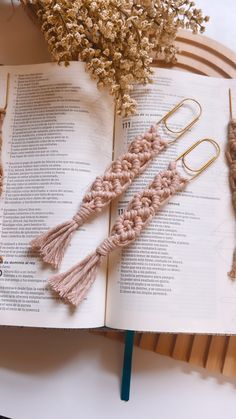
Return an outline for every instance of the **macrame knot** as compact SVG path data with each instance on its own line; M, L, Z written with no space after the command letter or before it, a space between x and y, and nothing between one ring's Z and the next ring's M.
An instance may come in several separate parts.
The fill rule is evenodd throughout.
M130 153L126 155L126 158L121 161L121 164L122 176L120 179L121 181L124 180L132 179L138 174L142 163L141 157L141 155L139 159L135 154Z
M103 243L96 249L96 254L101 255L99 256L105 257L114 250L117 246L117 244L110 238L106 238Z
M142 220L140 216L138 215L137 211L126 211L117 221L114 226L111 233L115 240L118 246L125 246L130 242L136 239L139 235L141 231L142 227Z
M230 183L232 190L235 188L236 176L236 160L232 161L230 168Z
M147 189L143 190L141 193L137 193L129 204L127 210L118 218L113 227L111 233L111 237L113 237L117 244L117 246L126 246L137 238L146 224L148 223L155 214L166 199L184 187L187 181L186 179L181 178L176 169L176 162L174 162L169 165L169 169L157 175Z
M226 152L226 156L229 166L229 181L232 194L232 202L235 212L236 210L236 120L231 120L228 126L228 143ZM227 274L232 278L230 279L235 279L236 277L236 251L234 251L233 257L232 268L230 272Z
M153 188L148 190L144 191L142 195L137 200L137 205L136 209L137 209L139 213L142 212L156 211L160 203L160 197Z
M236 206L236 191L233 191L232 196L232 201L235 208Z
M236 123L236 119L232 119L231 122L231 124L232 128L236 130ZM235 135L236 133L236 132L235 130Z
M82 204L77 214L73 216L72 220L73 219L76 222L77 226L77 228L81 226L87 218L91 215L93 211L88 205L84 204Z

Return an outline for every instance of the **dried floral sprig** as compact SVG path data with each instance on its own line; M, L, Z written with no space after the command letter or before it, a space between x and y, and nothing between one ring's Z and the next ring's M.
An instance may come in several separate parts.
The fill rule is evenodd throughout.
M86 64L86 68L94 79L96 79L99 88L106 86L115 99L117 112L126 116L135 113L137 103L129 96L135 82L145 84L151 82L153 53L156 59L163 59L168 62L175 62L177 50L174 43L178 28L186 28L191 30L195 33L205 31L204 23L210 18L203 17L201 9L195 8L195 3L189 0L60 0L20 0L26 5L32 6L39 19L41 27L53 58L57 63L64 62L67 66L71 60L83 60Z

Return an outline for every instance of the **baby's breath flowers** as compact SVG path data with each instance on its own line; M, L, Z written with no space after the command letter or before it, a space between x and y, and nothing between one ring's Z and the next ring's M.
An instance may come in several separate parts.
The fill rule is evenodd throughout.
M20 0L27 6L31 7L38 16L43 32L53 58L57 63L64 62L67 66L71 60L83 60L86 64L86 68L92 78L97 80L98 88L108 87L115 100L117 112L126 116L135 113L137 103L129 96L135 82L145 84L151 82L152 72L151 65L153 58L162 59L168 62L175 62L177 50L174 43L178 28L190 29L195 33L204 31L204 24L210 18L202 16L202 10L195 8L195 3L189 0L52 0Z

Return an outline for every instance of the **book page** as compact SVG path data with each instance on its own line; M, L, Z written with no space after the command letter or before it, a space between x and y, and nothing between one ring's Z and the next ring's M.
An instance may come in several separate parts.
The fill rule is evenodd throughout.
M84 194L95 177L103 172L111 161L114 118L112 101L107 92L99 92L95 83L86 72L82 63L73 63L68 67L52 64L0 68L0 82L1 100L4 100L7 73L10 72L10 91L9 102L3 128L4 193L1 198L0 219L1 253L4 259L0 273L0 325L11 325L72 328L104 326L105 295L106 291L106 265L101 266L97 279L87 297L78 308L74 309L54 296L47 287L47 280L57 272L41 262L38 258L29 253L29 242L35 237L60 223L70 220L77 212ZM75 232L60 269L63 272L81 260L101 242L108 230L108 210L104 212Z
M125 249L114 252L109 261L108 302L106 316L106 325L115 328L148 331L217 333L236 333L236 284L226 275L231 268L233 251L235 244L235 219L232 207L228 178L228 169L224 154L227 137L227 126L229 119L229 108L228 89L230 85L236 94L236 82L232 80L217 79L164 69L155 69L154 85L135 88L133 95L139 103L137 116L116 123L116 154L120 153L135 136L144 132L183 99L190 97L200 102L202 109L202 115L198 122L181 138L155 159L146 172L136 180L126 193L113 208L113 221L125 208L135 192L139 191L148 185L157 172L167 167L168 163L199 139L206 138L216 139L221 148L221 154L217 161L187 186L186 190L172 198L155 217L136 242ZM197 115L197 108L188 103L167 122L173 130L181 129L193 117ZM209 151L203 148L195 161L191 156L191 167L199 167L199 160L207 158ZM161 135L168 140L167 131L160 128ZM170 141L174 137L169 135Z

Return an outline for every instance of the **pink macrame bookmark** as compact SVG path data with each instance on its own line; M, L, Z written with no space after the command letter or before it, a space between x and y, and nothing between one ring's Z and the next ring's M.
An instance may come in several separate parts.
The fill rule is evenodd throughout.
M135 138L130 144L126 153L120 156L117 160L113 161L103 175L97 177L84 197L78 212L72 219L59 225L38 237L31 242L31 247L39 253L44 261L56 267L60 265L67 247L70 242L73 233L93 215L99 212L113 200L123 193L135 178L143 172L151 161L156 156L167 146L168 142L161 139L157 132L157 128L153 126L145 133Z
M141 232L165 203L169 199L178 192L183 190L189 181L181 176L176 169L176 162L172 162L169 166L168 170L162 172L157 175L149 186L141 192L135 195L129 204L125 212L117 219L109 236L94 252L88 256L81 262L75 265L65 273L59 274L52 277L49 281L50 287L62 298L76 306L83 300L96 277L97 270L103 260L109 253L118 248L127 246L138 238Z
M229 180L232 193L232 201L235 212L236 214L236 120L232 119L231 119L228 126L228 145L226 153L226 157L229 165ZM234 250L232 266L231 270L228 274L231 279L235 279L236 277L236 249Z

